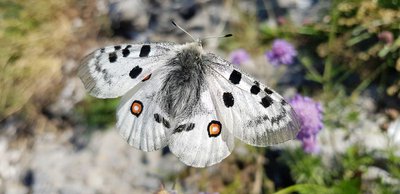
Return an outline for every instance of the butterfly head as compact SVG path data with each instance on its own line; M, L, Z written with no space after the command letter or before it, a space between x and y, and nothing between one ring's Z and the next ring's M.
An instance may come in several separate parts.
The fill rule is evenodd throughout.
M199 38L198 40L194 42L190 42L185 44L182 46L182 50L193 50L197 51L201 54L203 54L204 53L202 45L202 42Z

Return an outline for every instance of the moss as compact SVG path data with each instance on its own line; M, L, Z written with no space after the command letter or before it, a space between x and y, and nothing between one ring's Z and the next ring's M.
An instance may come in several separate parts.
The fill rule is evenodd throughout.
M242 181L240 175L241 174L236 174L233 182L225 186L223 190L219 193L223 194L240 193L239 190L240 192L243 188ZM246 191L245 193L247 193Z
M97 128L104 129L109 126L115 124L116 113L116 109L118 105L119 101L119 99L97 99L93 97L88 96L88 97L78 105L76 111L77 109L78 114L82 115L82 117L89 126L92 127Z

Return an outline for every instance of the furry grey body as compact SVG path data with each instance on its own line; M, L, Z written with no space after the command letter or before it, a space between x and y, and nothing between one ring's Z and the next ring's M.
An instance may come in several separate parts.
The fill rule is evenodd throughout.
M202 61L202 54L197 50L189 48L181 51L175 57L168 61L167 66L171 69L166 76L159 94L162 108L168 115L171 118L178 121L182 119L189 118L195 113L194 107L201 107L200 102L201 93L205 90L205 79L207 66Z

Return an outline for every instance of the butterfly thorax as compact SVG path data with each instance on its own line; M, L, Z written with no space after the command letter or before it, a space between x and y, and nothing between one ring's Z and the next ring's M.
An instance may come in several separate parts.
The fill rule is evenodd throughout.
M204 79L207 66L204 66L202 59L202 51L200 46L193 44L187 44L171 59L167 63L167 69L169 70L166 76L159 96L161 96L161 106L170 118L177 120L191 117L196 110L192 107L199 107L200 97L204 87L205 82Z

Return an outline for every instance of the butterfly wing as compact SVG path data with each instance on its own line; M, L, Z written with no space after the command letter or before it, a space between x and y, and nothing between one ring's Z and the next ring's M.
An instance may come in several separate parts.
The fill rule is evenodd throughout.
M166 113L160 107L157 98L157 92L161 89L162 77L162 71L157 71L157 70L148 77L139 83L132 89L122 97L119 107L117 109L117 127L121 136L132 146L143 151L152 151L157 150L166 146L168 142L169 134L170 136L171 121Z
M211 86L210 90L213 101L217 106L217 114L220 119L222 124L232 132L234 136L248 144L258 146L265 146L284 142L295 138L300 128L295 112L292 108L280 95L264 85L254 80L250 77L242 73L225 60L209 52L203 60L214 69L214 75L208 77Z
M124 45L103 48L94 52L84 59L79 69L79 74L86 88L93 96L101 98L111 98L124 95L117 111L117 127L125 140L133 147L146 151L156 150L168 145L173 153L182 161L191 166L200 167L209 166L219 162L230 154L234 146L234 140L235 136L247 143L254 145L263 146L282 142L295 137L298 130L298 124L293 109L276 93L260 84L235 69L226 61L212 54L207 54L201 62L212 68L205 75L206 79L193 78L191 84L186 84L179 78L187 79L191 76L186 74L194 71L193 60L200 60L195 51L188 46L184 46L177 49L176 45L164 43L142 45ZM191 86L200 86L204 82L206 90L197 89L201 93L197 97L197 90ZM183 96L189 98L190 103L178 103ZM182 106L182 104L192 104L195 106ZM184 108L193 109L187 113ZM201 73L192 74L201 77ZM177 70L176 64L180 65Z
M171 43L152 43L150 44L126 44L102 48L95 51L84 58L78 69L78 74L90 94L98 98L113 98L121 96L127 92L153 71L166 63L167 60L174 55L174 50L175 44Z
M212 165L218 163L228 156L229 156L234 147L234 137L230 131L226 130L225 126L221 125L214 105L208 89L201 94L199 106L195 109L195 114L189 118L187 118L175 124L170 138L169 145L170 150L183 162L188 165L195 167L203 167Z

